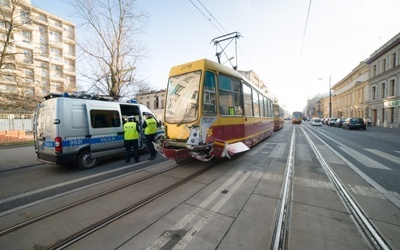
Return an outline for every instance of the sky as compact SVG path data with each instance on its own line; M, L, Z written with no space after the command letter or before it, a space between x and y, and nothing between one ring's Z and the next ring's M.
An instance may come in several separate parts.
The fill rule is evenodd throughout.
M285 107L291 112L297 110L302 111L308 100L317 94L329 93L329 88L342 79L375 51L400 32L400 21L399 17L400 1L396 0L251 0L240 0L136 0L136 6L147 13L149 18L140 37L141 42L147 47L147 56L137 69L137 76L147 81L154 90L165 89L168 79L169 70L173 66L204 58L216 60L216 47L211 43L212 39L231 32L238 32L242 35L238 40L238 57L231 50L229 56L236 56L231 62L237 62L239 70L253 70L262 79L281 105ZM72 10L65 0L31 0L32 5L72 22ZM84 88L83 84L78 80L78 86ZM78 27L77 36L81 32ZM225 65L230 65L225 59Z

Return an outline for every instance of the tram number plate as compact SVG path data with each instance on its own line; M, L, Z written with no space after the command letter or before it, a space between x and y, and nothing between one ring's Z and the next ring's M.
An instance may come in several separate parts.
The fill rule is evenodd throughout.
M186 70L191 68L192 66L192 64L186 64L181 66L181 70Z

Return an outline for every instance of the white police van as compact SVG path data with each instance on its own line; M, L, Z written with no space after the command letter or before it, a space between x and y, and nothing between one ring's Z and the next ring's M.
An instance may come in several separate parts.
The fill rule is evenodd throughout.
M114 102L110 98L85 95L81 93L71 95L66 94L51 94L45 97L45 100L37 105L33 123L34 131L35 149L38 159L43 162L61 165L69 165L73 164L83 169L91 168L96 166L100 157L109 156L125 152L124 143L123 122L129 116L134 116L137 122L142 126L144 119L144 113L152 113L146 106L135 103L130 103ZM139 140L139 149L146 148L143 133ZM164 132L160 125L157 132L156 140L162 137Z

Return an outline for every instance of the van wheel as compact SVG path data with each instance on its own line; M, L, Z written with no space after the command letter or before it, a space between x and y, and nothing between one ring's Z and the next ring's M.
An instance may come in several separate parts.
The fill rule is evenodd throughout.
M92 158L91 155L90 150L83 150L79 155L77 159L77 162L78 168L83 169L87 169L92 168L96 166L98 162L98 158Z

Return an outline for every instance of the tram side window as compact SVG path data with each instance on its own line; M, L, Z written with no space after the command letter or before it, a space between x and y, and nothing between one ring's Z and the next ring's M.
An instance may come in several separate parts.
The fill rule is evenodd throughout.
M243 116L242 103L242 95L241 84L240 80L219 74L218 77L218 93L219 109L220 115L227 116Z
M254 112L254 116L256 117L260 117L259 100L259 93L253 89L253 100Z
M215 86L215 77L214 73L207 71L205 73L204 83L203 104L203 114L206 115L215 115L216 113L216 106L215 91L216 93Z
M118 111L106 110L91 110L90 113L91 124L93 128L103 128L114 127L118 127L121 125L120 122L121 120Z
M266 117L266 98L265 96L261 96L261 101L260 99L261 103L261 114L262 112L261 116L263 117Z
M253 116L253 108L252 103L253 105L252 96L252 91L251 87L245 84L243 84L243 88L244 104L244 110L246 117Z

